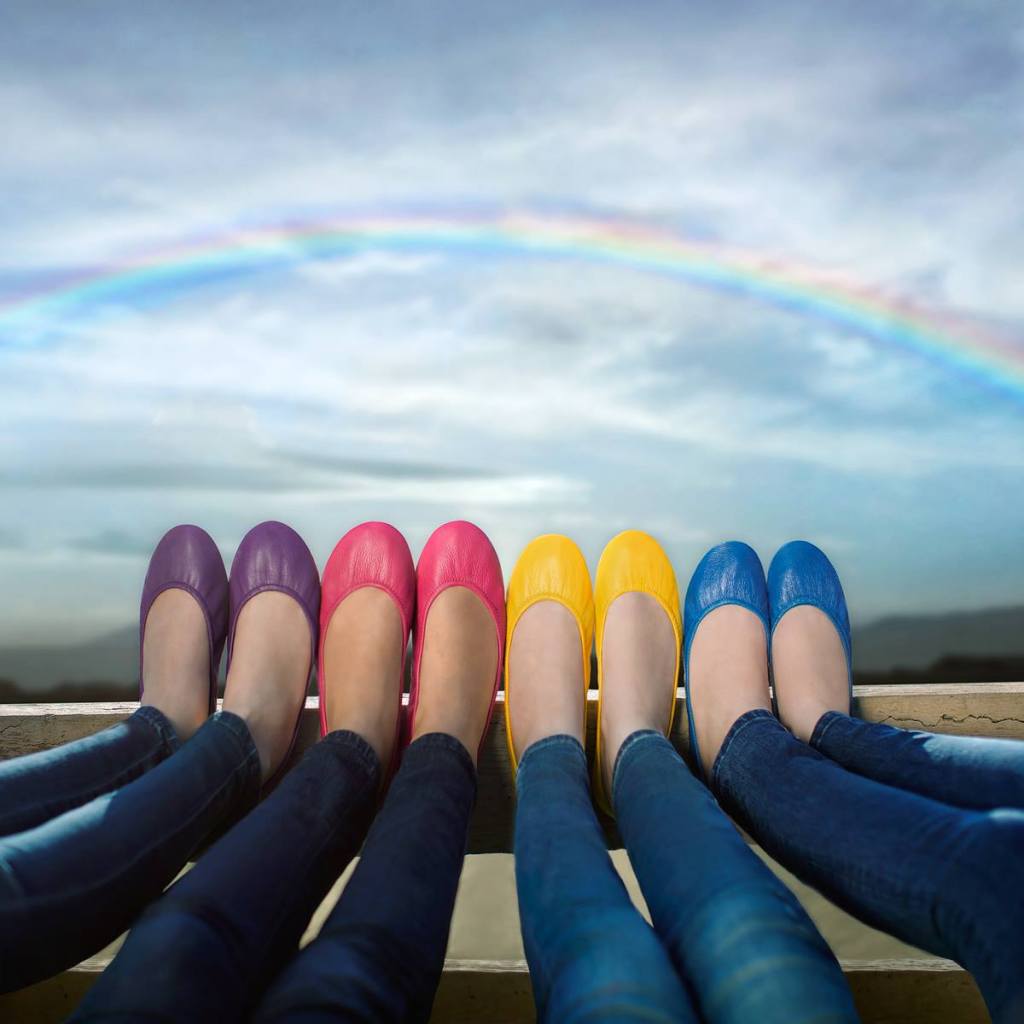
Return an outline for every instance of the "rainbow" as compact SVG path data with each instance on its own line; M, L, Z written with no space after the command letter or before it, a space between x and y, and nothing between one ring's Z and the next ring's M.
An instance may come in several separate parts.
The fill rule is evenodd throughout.
M587 261L671 277L692 285L734 294L801 314L879 343L923 356L956 374L984 383L1024 401L1024 339L986 328L974 320L920 307L845 277L754 252L689 238L649 222L587 215L518 211L466 214L436 213L340 214L246 226L186 239L112 264L68 275L0 302L0 348L32 344L53 333L57 324L106 310L164 300L211 281L344 257L368 250L461 253L477 256Z

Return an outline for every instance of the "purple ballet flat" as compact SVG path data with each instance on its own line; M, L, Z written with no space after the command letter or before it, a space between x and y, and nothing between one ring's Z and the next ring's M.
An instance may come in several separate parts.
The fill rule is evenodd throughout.
M229 603L227 574L218 548L208 533L195 525L179 525L168 531L157 545L152 555L143 587L140 608L140 672L139 695L143 696L142 667L145 625L152 604L164 590L181 589L190 594L199 604L205 619L208 635L210 667L209 709L211 714L216 710L218 670L227 632Z
M274 521L266 521L252 528L241 541L233 561L230 574L230 623L228 633L228 664L230 668L235 631L241 610L249 599L264 591L280 591L296 600L307 617L311 632L311 647L306 689L296 715L296 723L289 749L274 774L265 785L268 789L278 781L288 763L296 741L309 680L315 665L318 636L318 621L321 592L319 572L315 560L302 538L290 526Z

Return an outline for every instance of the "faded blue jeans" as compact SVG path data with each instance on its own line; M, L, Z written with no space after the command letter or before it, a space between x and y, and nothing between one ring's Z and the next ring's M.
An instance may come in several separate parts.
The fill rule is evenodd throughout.
M259 793L259 757L243 720L225 711L212 716L181 749L170 721L158 710L144 705L119 725L60 747L0 763L0 963L0 990L10 991L59 972L92 955L126 929L143 907L160 893L208 836L251 807Z
M911 944L959 962L974 975L995 1022L1020 1022L1024 1015L1024 744L909 732L828 712L817 724L808 746L795 738L768 711L755 709L740 717L727 735L713 767L712 784L723 804L778 861L856 917Z
M620 832L652 916L652 929L634 908L610 858L590 799L585 755L578 741L568 736L551 736L532 745L520 760L515 840L516 872L523 936L540 1020L573 1023L611 1019L662 1022L848 1022L857 1020L850 993L834 956L792 894L754 854L669 743L655 731L634 732L623 744L614 765L612 795Z
M468 751L454 737L438 733L422 736L408 746L376 819L381 770L375 751L355 732L336 731L311 747L270 796L207 851L197 865L141 916L116 958L87 994L73 1021L221 1023L245 1020L303 1022L365 1021L386 1024L427 1020L443 966L449 928L476 790L476 772ZM358 866L316 939L299 953L296 948L312 914L366 837Z

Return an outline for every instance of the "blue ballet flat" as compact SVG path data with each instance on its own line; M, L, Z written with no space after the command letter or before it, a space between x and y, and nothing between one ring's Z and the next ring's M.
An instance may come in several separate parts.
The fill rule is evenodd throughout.
M720 606L731 604L738 605L752 611L764 624L766 639L769 635L769 604L763 567L757 554L749 545L738 541L730 541L714 547L704 555L693 574L687 589L684 610L684 676L690 748L701 781L707 782L699 751L694 721L692 695L689 688L690 673L689 664L690 649L700 623L704 616Z
M771 631L772 635L782 617L795 606L806 605L816 607L827 615L837 630L845 653L852 703L852 662L851 631L845 597L837 572L825 554L817 546L805 541L797 540L788 543L778 550L769 567L767 585L771 614Z

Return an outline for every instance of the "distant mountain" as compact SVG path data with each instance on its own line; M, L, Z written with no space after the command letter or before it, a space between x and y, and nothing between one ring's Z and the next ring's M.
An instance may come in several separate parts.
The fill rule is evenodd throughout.
M853 636L854 667L858 673L890 672L897 669L922 669L948 656L995 658L1024 657L1024 606L924 616L920 615L887 617L855 630Z
M138 677L138 627L126 627L87 642L64 646L11 646L0 649L0 680L9 681L28 693L48 691L64 684L86 685L105 684L114 695L134 686Z
M854 630L853 643L855 672L858 682L973 681L1000 681L1024 678L1024 606L970 612L888 617ZM138 667L137 628L126 627L88 642L69 646L0 647L0 701L130 699L136 691Z

